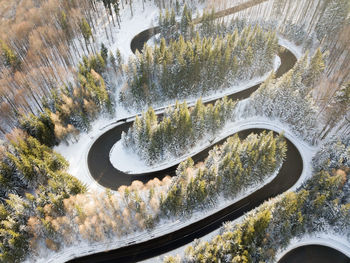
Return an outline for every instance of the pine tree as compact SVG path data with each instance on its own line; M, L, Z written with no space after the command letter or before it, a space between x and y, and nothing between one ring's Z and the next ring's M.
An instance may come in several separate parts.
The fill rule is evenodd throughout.
M92 32L91 28L89 24L86 20L85 18L82 18L80 22L80 29L84 39L85 40L85 44L87 51L89 51L88 46L89 41L92 36Z
M323 55L319 48L318 48L315 53L311 59L310 63L307 70L305 79L304 80L305 85L308 87L312 87L315 83L319 77L323 72L325 68L324 60L323 59Z
M112 66L113 69L116 74L117 72L117 68L116 59L112 52L109 52L109 62Z
M54 146L57 142L54 131L54 124L50 116L49 110L44 111L46 112L40 114L39 117L36 116L32 114L25 116L20 120L21 126L21 128L25 131L30 135L36 138L41 143L46 145L50 147Z
M5 62L5 66L10 67L15 71L20 69L21 63L21 62L19 58L15 53L4 41L0 40L0 48L2 52L2 56L3 56Z
M113 0L113 3L112 3L114 11L115 11L117 19L117 21L119 28L121 28L120 23L120 13L119 0Z
M107 61L108 57L108 50L104 44L102 42L101 46L101 50L100 53L104 61Z

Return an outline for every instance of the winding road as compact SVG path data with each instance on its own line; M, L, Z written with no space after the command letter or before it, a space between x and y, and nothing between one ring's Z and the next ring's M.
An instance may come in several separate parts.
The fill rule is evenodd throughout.
M280 194L292 187L298 181L303 169L303 161L298 149L294 146L292 142L287 139L287 157L275 179L252 194L237 202L217 212L194 223L164 235L150 239L146 241L127 245L127 246L74 259L69 262L133 262L154 257L173 250L207 234L220 227L223 222L235 219L258 206L268 199ZM88 156L88 167L91 175L100 185L114 190L123 185L129 185L135 180L145 182L156 177L160 179L167 175L174 176L177 165L160 171L149 173L133 175L124 173L114 168L109 159L109 153L115 142L119 140L123 131L127 131L132 124L132 121L121 120L120 123L103 134L94 142L89 151ZM281 76L295 65L296 57L288 50L286 49L279 54L281 61L281 65L276 73L277 78ZM131 43L131 48L134 53L137 49L141 51L144 43L158 32L158 27L154 27L146 30L135 36ZM233 94L227 97L234 99L242 99L247 98L261 85L256 85L243 91ZM195 162L203 160L207 155L212 146L192 157ZM242 139L252 132L260 132L266 129L248 129L238 132L239 135ZM220 12L227 15L237 11L237 9L231 9L231 13L226 10ZM216 144L221 144L228 138L225 138ZM257 3L264 1L250 1ZM214 100L206 103L214 103Z
M144 183L155 177L159 178L160 180L167 175L174 176L176 171L177 165L156 172L137 174L127 174L115 168L111 163L109 157L110 152L114 144L121 139L121 135L123 131L126 132L132 124L132 120L129 121L123 120L118 124L103 134L92 144L88 154L88 166L91 176L101 185L111 189L116 190L123 185L130 185L134 180L138 180ZM276 73L276 77L280 77L294 66L297 58L287 49L285 49L279 53L281 60L281 64ZM137 50L142 48L144 43L152 36L158 32L156 28L152 28L142 32L135 37L132 42L131 47L134 52ZM232 94L226 97L235 100L241 100L247 98L259 88L260 84ZM204 159L213 146L191 157L195 161L200 161ZM216 99L210 101L206 101L204 104L215 103ZM218 143L225 142L223 140Z

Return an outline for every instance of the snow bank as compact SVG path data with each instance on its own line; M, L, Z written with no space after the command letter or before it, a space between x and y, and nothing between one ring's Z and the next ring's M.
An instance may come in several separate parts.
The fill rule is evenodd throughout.
M285 249L279 250L276 255L276 262L283 258L287 253L294 249L302 246L311 245L321 245L329 247L339 251L345 255L350 258L350 243L345 236L336 235L324 232L318 232L311 235L306 235L299 238L293 238Z
M290 41L278 34L277 33L278 39L279 45L280 45L286 48L291 51L296 58L299 59L303 56L303 50L302 46L298 46L294 44L294 43Z

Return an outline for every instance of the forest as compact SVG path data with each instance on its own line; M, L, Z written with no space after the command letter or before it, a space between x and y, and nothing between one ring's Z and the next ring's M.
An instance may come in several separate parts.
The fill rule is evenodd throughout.
M287 149L283 136L274 136L272 132L258 134L250 134L246 139L241 141L237 135L226 140L222 145L211 150L203 164L195 166L192 160L190 159L180 164L177 169L177 175L172 181L166 196L161 198L160 207L163 213L170 217L180 217L193 211L215 206L220 195L232 199L252 185L263 183L266 178L278 170L283 162Z
M267 201L236 222L226 222L218 235L208 242L195 241L183 255L165 257L163 262L269 262L274 260L278 252L286 248L293 238L323 232L340 236L349 243L350 237L350 121L350 55L349 22L350 2L346 0L280 0L252 1L252 6L227 17L216 17L216 12L246 1L184 0L79 0L0 0L0 262L38 261L43 258L57 255L70 248L78 250L81 244L117 243L138 233L150 233L159 227L201 212L208 214L223 201L233 201L249 190L262 185L278 173L286 158L287 148L283 133L264 132L241 138L235 135L213 148L202 162L195 163L190 158L179 164L174 177L152 178L147 182L135 181L114 191L107 188L97 192L84 182L79 174L69 173L72 164L56 149L63 144L69 146L79 144L82 135L87 134L95 139L91 132L96 120L106 118L112 123L129 115L137 117L132 126L122 135L123 147L136 154L149 165L181 157L205 140L211 141L224 129L227 123L260 118L281 124L290 129L298 140L314 149L311 174L296 191L288 191ZM292 69L278 79L273 72L247 100L240 101L223 98L207 105L202 99L258 77L266 76L273 68L281 40L302 53ZM134 55L126 56L123 45L125 29L135 34L147 27L135 26L139 14L155 10L148 26L159 26L159 34ZM160 116L156 114L155 107L165 107Z
M161 98L161 102L170 101L209 95L216 91L224 90L233 85L265 74L273 69L273 65L278 48L276 34L272 31L264 31L258 27L245 27L239 35L237 30L222 37L200 37L199 33L188 41L181 34L178 40L173 40L167 46L165 38L153 48L145 46L143 52L137 54L135 59L130 60L126 71L127 80L120 96L121 102L128 107L140 108L144 105L151 105L156 106Z
M230 138L220 147L211 151L203 164L194 165L193 161L189 159L179 165L176 172L177 176L172 178L166 177L161 181L156 178L145 184L135 180L130 187L121 186L116 193L109 191L102 193L86 192L86 188L73 179L69 180L65 179L65 188L51 177L48 183L51 187L47 189L38 196L26 194L26 198L21 198L16 195L10 195L6 206L2 206L2 218L9 218L2 221L3 232L8 231L7 236L3 235L2 256L3 261L15 261L22 257L24 252L40 251L39 246L44 243L47 248L56 251L66 245L73 245L80 239L95 243L109 238L126 236L138 231L151 230L162 220L174 221L178 215L191 213L196 209L214 206L216 201L221 194L226 198L232 198L241 191L252 185L257 185L278 170L285 157L286 147L283 136L275 135L271 132L251 135L243 141L236 136ZM66 163L57 156L58 160L53 164L49 162L45 165L52 167L52 174L63 173ZM17 231L11 227L11 222L16 223ZM210 178L211 184L204 183ZM261 162L259 157L263 158L265 162ZM251 166L245 167L247 161ZM171 214L177 215L172 217L168 219ZM237 182L242 184L238 188ZM25 209L26 215L22 214ZM15 249L12 245L16 243ZM41 175L33 174L38 177Z
M300 136L314 145L321 132L320 127L318 124L318 110L314 99L311 94L313 87L325 68L323 55L319 49L317 49L308 63L308 53L299 59L294 68L277 80L272 74L255 93L251 97L251 103L246 110L245 116L265 116L279 119L286 123ZM290 100L291 96L294 100Z
M233 121L236 102L225 97L221 100L217 100L214 105L210 104L206 105L199 99L193 108L189 108L185 102L180 104L178 102L172 107L167 108L163 117L159 120L153 109L149 108L140 118L137 115L133 125L127 132L122 134L122 142L124 147L129 151L135 152L150 165L175 157L179 157L195 146L203 139L214 139L216 134L220 132L228 121Z
M219 234L208 242L195 241L193 245L186 248L185 257L166 257L163 262L273 262L278 250L286 246L292 238L312 233L325 231L330 234L335 233L340 234L345 232L349 236L350 220L349 188L350 184L349 175L349 164L343 159L345 152L349 152L349 137L329 143L336 150L332 153L321 150L316 154L314 165L315 173L306 183L295 192L287 192L265 203L246 215L242 221L236 224L229 222L222 227ZM331 153L334 164L329 166L329 160Z

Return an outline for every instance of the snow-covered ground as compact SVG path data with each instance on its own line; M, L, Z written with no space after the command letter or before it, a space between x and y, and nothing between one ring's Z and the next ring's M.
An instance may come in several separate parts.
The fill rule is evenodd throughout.
M125 6L123 10L121 7L120 14L120 29L116 21L115 24L117 25L110 27L109 23L100 24L107 20L105 18L101 19L99 25L95 34L95 38L98 48L104 42L105 46L115 54L118 47L123 57L127 58L133 54L130 47L130 43L134 36L146 29L152 27L158 23L159 9L154 5L153 1L145 1L145 10L143 8L141 0L134 0L132 6L133 4L133 16L131 13L129 6ZM108 39L105 31L107 31ZM114 37L112 41L111 35Z
M100 128L106 126L106 123L110 123L111 119L105 117L101 117L97 120L91 124L92 129L87 133L81 133L77 142L68 145L65 143L60 143L58 146L54 147L54 150L64 156L69 163L69 167L68 172L72 175L78 179L87 186L90 191L104 191L107 189L102 186L95 181L90 174L87 163L87 156L90 148L94 141L107 130Z

